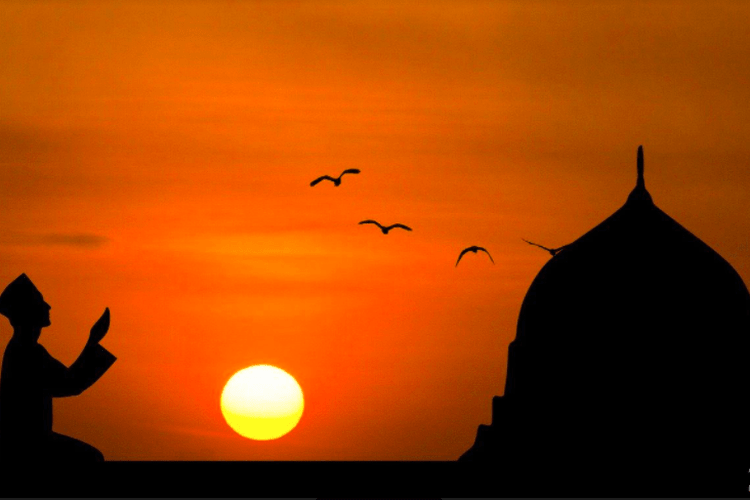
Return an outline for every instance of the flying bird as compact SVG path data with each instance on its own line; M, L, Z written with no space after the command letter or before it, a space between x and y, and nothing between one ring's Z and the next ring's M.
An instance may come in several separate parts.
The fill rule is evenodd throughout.
M472 252L476 254L480 250L486 253L489 257L493 264L494 264L494 260L490 254L485 248L477 246L472 246L462 250L460 254L456 263L456 268L460 261L463 256L464 255L469 252Z
M522 238L522 240L528 243L528 244L536 246L545 250L549 252L553 257L567 246L568 245L557 248L551 249L535 243L529 241Z
M374 224L378 226L384 235L387 235L390 230L396 228L400 228L409 231L413 230L409 227L399 223L395 224L385 227L376 221L372 220L364 220L358 223L361 224Z
M347 169L340 174L338 178L334 178L327 175L319 177L310 183L310 186L313 187L320 182L324 180L328 180L333 182L334 186L338 187L341 183L341 177L345 174L359 174L361 170L357 169Z

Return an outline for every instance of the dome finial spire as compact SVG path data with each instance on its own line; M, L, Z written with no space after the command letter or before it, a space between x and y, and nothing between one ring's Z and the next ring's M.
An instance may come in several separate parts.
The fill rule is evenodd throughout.
M652 199L645 187L644 174L644 166L643 147L639 145L637 156L637 183L635 188L630 194L628 200L635 202L639 202L644 201L652 203Z
M644 164L643 149L642 145L638 147L637 160L637 187L645 189L644 172Z

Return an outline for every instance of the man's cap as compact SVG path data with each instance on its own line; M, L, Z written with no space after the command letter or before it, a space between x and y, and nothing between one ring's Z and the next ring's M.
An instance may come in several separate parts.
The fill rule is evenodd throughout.
M29 302L42 299L42 295L25 273L21 275L10 283L0 295L0 313L8 318L12 315L14 311L28 307Z

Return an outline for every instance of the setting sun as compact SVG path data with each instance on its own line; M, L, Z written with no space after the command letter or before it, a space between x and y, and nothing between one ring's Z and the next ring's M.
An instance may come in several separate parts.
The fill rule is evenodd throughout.
M224 417L231 428L244 437L257 440L272 440L285 435L297 425L303 412L304 403L302 391L296 380L285 371L271 365L257 365L241 370L231 377L225 386L221 398L221 407Z

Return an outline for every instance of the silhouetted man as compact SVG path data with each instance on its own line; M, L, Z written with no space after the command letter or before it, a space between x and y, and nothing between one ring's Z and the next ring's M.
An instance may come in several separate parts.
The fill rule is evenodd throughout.
M14 331L5 351L0 379L0 454L5 461L101 461L105 458L97 449L83 442L52 431L52 398L78 395L99 379L114 362L116 358L99 344L109 328L109 312L108 308L92 328L88 342L76 361L68 368L49 354L45 348L38 343L42 328L50 325L49 312L51 308L44 300L42 295L24 273L0 293L0 313L8 318Z

